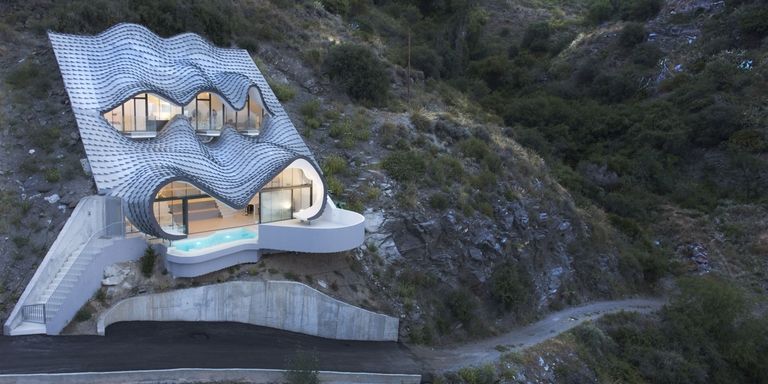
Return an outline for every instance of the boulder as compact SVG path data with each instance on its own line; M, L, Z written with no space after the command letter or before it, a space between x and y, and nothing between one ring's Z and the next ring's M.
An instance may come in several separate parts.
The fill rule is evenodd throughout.
M370 209L364 212L365 222L365 231L368 233L378 233L381 227L385 220L384 216L383 211L374 211Z
M60 200L60 196L58 194L54 194L52 195L44 198L44 199L51 204L55 204L56 203Z
M102 286L115 286L119 285L124 282L131 272L131 268L127 265L113 264L108 266L104 270L104 277L102 281Z

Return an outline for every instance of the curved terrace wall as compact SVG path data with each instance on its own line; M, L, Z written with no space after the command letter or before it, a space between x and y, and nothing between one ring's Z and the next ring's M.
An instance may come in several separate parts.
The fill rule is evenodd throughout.
M227 321L253 324L334 339L372 341L397 341L399 322L397 318L373 312L339 301L308 286L297 282L283 281L238 281L134 297L121 301L100 316L97 326L99 335L104 335L106 327L114 323L125 321Z

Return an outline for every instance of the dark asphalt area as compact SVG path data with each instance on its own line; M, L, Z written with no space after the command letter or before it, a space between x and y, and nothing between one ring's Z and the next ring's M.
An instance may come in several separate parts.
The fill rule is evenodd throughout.
M394 342L369 342L333 340L263 327L238 323L196 322L126 322L108 326L105 336L0 336L0 374L19 373L53 373L165 369L174 368L255 368L288 369L299 350L315 355L319 362L319 370L384 373L421 373L422 369L412 353L404 345Z

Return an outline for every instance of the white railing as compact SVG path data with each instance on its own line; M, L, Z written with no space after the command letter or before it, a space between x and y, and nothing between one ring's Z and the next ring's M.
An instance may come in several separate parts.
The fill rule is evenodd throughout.
M45 301L45 304L49 304L51 298L56 296L61 293L69 293L61 291L67 288L63 283L71 278L79 277L82 271L81 269L73 268L81 261L87 261L86 265L79 264L79 266L86 266L91 263L96 255L93 251L102 247L97 246L97 240L107 239L115 237L109 233L115 233L114 230L124 228L124 222L114 222L104 227L90 236L76 255L69 256L76 258L64 274L61 279ZM53 311L49 310L46 314L46 321L56 315L58 311ZM50 305L48 305L49 309L54 309Z

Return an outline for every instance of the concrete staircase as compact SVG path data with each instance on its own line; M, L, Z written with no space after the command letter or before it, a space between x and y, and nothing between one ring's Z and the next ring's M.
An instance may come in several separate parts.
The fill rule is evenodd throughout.
M63 303L69 296L73 288L77 285L81 278L84 271L104 249L112 244L112 240L104 238L97 238L80 247L69 255L62 266L42 293L37 301L45 304L46 314L46 320L52 319L59 311Z
M81 200L49 249L3 326L3 332L8 335L43 334L57 334L98 287L103 269L103 259L114 259L122 255L122 251L112 246L108 253L102 250L122 238L124 228L120 200L102 196L88 196Z

